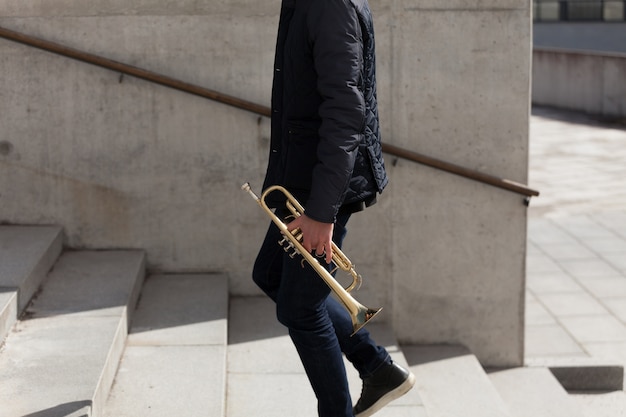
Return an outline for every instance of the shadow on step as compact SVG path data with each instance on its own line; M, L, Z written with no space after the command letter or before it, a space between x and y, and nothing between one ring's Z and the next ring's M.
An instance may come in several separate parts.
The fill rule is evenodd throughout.
M276 318L275 305L267 296L252 296L250 297L233 297L230 301L228 344L235 344L243 343L286 336L288 335L287 329L278 322Z
M131 329L129 334L134 334L162 329L182 327L198 324L214 322L226 321L227 317L228 291L226 278L218 274L155 274L147 277L144 283L140 297L138 301Z
M69 415L77 411L91 406L91 401L84 400L82 401L75 401L57 405L57 406L25 415L21 417L64 417ZM79 417L85 417L89 414L85 413L84 415L76 416Z
M409 366L413 366L465 356L473 354L465 347L460 345L424 345L422 346L402 346L402 348Z

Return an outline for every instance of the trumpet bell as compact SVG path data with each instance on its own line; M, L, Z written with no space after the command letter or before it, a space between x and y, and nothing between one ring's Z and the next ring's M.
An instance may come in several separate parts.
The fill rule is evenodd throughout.
M373 309L362 306L354 315L350 314L351 318L352 318L353 332L351 335L352 336L358 332L362 328L383 309L381 308L377 309Z

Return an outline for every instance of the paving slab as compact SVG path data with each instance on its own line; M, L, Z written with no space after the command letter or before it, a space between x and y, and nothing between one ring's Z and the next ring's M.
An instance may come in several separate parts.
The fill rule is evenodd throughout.
M563 271L554 272L534 273L527 276L527 288L529 289L538 296L542 294L558 293L560 294L576 292L581 292L585 289L580 282L575 280L568 274Z
M588 315L590 316L608 314L608 309L593 296L584 291L578 292L559 293L541 294L535 295L545 307L556 316L561 317L574 317Z
M626 300L624 299L626 296L626 277L620 276L611 277L609 276L605 277L592 279L580 280L582 286L592 295L598 298L610 309L610 302L615 299L617 302L622 301L622 302L618 304L626 306Z
M526 295L525 323L527 327L532 325L536 326L547 325L558 325L557 321L540 302L533 298L535 297L531 294Z
M138 416L167 417L181 415L193 417L225 417L226 379L226 353L228 301L228 279L226 275L216 274L162 274L148 277L145 283L132 325L126 348L116 376L114 385L105 406L104 416L117 417L134 417Z
M559 319L565 328L575 339L581 343L600 342L622 342L626 341L626 328L613 314L606 314L602 315L594 315L574 317L564 317Z
M558 323L554 322L549 324L527 324L525 338L525 363L527 364L535 360L558 357L587 357L588 355L582 345L573 337Z
M623 293L626 285L626 172L625 156L626 130L623 126L604 124L587 115L555 109L534 107L531 118L529 161L529 184L543 193L532 201L529 210L527 267L528 297L527 309L532 310L526 323L526 363L549 367L569 389L623 389L623 368L626 364L626 328ZM603 415L600 409L588 416Z
M497 390L508 406L513 417L586 417L579 410L566 391L550 371L546 368L513 368L489 373L489 377Z
M127 331L128 316L134 305L143 278L145 257L141 251L114 251L110 252L71 252L63 254L53 271L47 277L42 290L26 314L9 335L0 356L0 417L64 415L73 417L84 416L99 416L122 353Z
M626 326L626 296L619 297L606 297L600 298L604 304L612 314L618 318ZM618 291L622 291L621 287L618 287Z

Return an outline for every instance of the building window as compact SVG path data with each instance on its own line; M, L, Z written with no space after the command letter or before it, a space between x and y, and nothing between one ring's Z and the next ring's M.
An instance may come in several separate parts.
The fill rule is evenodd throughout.
M534 0L533 7L533 16L535 21L540 21L544 22L553 21L626 21L626 0Z

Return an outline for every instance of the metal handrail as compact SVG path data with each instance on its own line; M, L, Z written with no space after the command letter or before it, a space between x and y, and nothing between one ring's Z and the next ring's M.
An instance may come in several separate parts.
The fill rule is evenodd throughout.
M195 95L216 101L266 117L271 117L271 108L264 106L179 80L167 76L75 49L56 43L27 35L0 27L0 37L50 52L122 73ZM383 152L470 179L524 195L527 204L531 196L538 196L539 192L530 188L523 184L509 180L500 178L469 169L433 158L386 143L382 143Z

